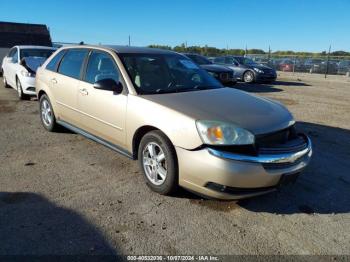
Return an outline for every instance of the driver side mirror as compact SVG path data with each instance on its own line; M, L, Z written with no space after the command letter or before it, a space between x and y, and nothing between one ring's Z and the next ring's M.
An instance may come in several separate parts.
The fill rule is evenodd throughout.
M119 82L117 83L114 79L108 78L106 79L101 79L94 83L93 87L96 89L109 91L113 91L116 94L121 94L123 90L123 87L121 83Z

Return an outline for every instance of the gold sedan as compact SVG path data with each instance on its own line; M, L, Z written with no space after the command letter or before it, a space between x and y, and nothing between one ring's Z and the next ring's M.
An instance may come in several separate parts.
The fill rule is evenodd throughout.
M209 197L223 199L235 199L254 196L273 191L281 184L294 180L310 161L312 150L309 138L295 130L293 117L287 109L280 103L223 86L213 77L185 56L171 51L146 48L115 46L84 46L61 47L38 69L36 77L36 90L40 105L40 116L45 130L54 131L61 125L87 137L139 162L148 186L155 191L162 194L170 194L180 186L199 194Z

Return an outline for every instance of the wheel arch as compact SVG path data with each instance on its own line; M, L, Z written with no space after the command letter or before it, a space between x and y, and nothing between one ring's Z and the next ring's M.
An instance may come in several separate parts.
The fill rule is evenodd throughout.
M47 95L45 91L43 90L41 90L39 91L37 97L39 101L42 96L42 95L46 94L44 95Z
M174 148L175 150L175 147L172 141L168 135L165 132L158 128L154 126L150 125L146 125L139 127L135 132L133 136L132 143L132 156L134 160L137 160L138 158L138 152L141 140L146 134L152 131L158 131L162 133L170 142L171 144Z
M137 160L138 158L138 150L142 137L146 134L152 131L158 130L163 133L165 133L158 128L150 125L146 125L138 128L135 132L133 136L132 143L132 155L133 159Z

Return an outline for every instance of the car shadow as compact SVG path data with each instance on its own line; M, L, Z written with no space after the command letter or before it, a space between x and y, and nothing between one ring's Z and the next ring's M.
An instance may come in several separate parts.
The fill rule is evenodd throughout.
M309 165L299 178L296 183L282 188L276 192L255 198L239 201L238 204L245 209L255 212L264 212L278 214L289 214L302 213L311 214L315 213L322 214L327 214L348 213L350 210L350 162L347 160L350 159L350 131L344 129L304 122L298 122L297 126L299 130L309 135L313 143L313 157Z
M310 85L305 83L300 81L301 82L296 82L292 81L294 82L286 81L275 81L271 84L276 85L291 86L312 86Z
M104 260L115 260L114 256L118 254L117 250L109 244L101 232L93 225L82 216L71 210L56 205L50 202L44 197L35 193L23 192L0 192L0 206L1 210L0 215L0 255L79 255L88 256L95 255L104 256Z

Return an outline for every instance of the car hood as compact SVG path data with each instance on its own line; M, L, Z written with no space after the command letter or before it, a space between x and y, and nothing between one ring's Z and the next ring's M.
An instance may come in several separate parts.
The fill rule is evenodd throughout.
M244 65L245 67L253 69L253 68L257 68L262 70L266 69L265 70L267 69L269 70L273 70L273 69L267 66L259 64L254 64L256 65Z
M235 124L250 131L256 135L271 133L289 127L294 121L292 115L283 105L277 102L234 89L228 88L221 88L217 89L188 92L153 95L145 95L144 98L160 105L171 109L183 114L196 120L214 120L230 122Z
M209 64L207 65L201 65L202 68L208 71L213 72L228 72L232 71L231 69L225 66L218 65L214 64Z

